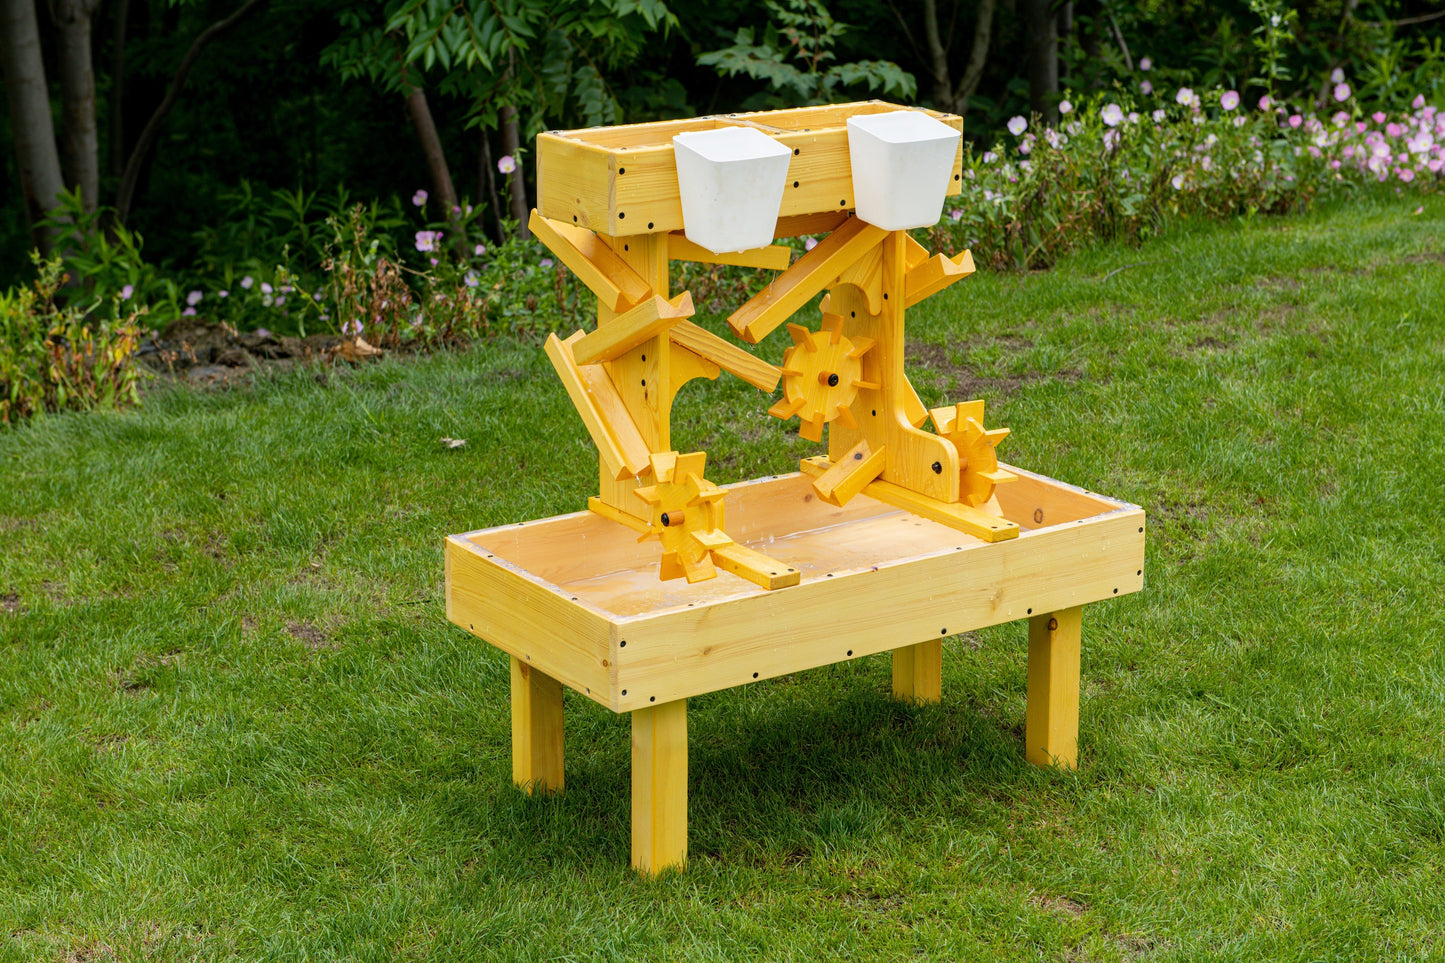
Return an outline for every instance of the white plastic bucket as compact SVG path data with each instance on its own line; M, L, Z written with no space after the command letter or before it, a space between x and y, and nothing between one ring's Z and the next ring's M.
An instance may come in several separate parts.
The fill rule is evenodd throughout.
M759 130L739 126L676 134L673 142L686 238L715 253L730 253L762 247L772 243L787 177L791 151Z
M886 230L900 230L932 226L939 221L961 135L958 131L920 111L906 110L850 117L847 121L850 160L857 217Z

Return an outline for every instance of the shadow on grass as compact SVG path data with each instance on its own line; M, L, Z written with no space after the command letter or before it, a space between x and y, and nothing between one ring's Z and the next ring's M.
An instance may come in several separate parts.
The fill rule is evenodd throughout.
M848 850L858 842L895 831L911 835L921 828L908 823L925 810L931 818L990 818L1051 777L1023 761L1022 734L997 705L954 702L931 706L906 705L872 689L796 685L786 680L692 699L689 714L689 859L717 859L725 863L798 863ZM525 875L553 865L576 869L626 866L629 858L631 808L628 721L619 715L579 740L569 735L566 790L562 794L530 797L513 788L473 784L438 799L439 814L454 831L489 849L497 865L517 866Z

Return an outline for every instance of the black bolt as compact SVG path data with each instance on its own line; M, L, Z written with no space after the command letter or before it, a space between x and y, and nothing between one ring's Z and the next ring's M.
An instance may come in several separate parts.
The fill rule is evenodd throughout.
M670 524L670 517L668 513L664 512L661 516L661 523L664 527L668 527Z
M940 461L935 461L931 467L935 474L941 474L943 470L943 467Z
M828 378L828 383L829 387L837 387L839 380L837 373L831 373Z

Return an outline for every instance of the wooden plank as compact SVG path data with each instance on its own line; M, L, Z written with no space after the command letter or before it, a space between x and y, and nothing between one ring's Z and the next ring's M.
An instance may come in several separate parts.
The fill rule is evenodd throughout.
M538 209L544 216L618 238L683 229L683 220L671 137L680 132L730 126L755 126L793 151L779 214L781 219L846 212L854 206L846 126L848 116L916 108L870 101L824 107L694 118L684 120L540 134L537 139L538 163ZM780 222L778 237L826 232L828 227L803 228ZM962 148L960 144L947 193L954 194L961 191ZM962 129L959 116L922 110L956 129Z
M919 703L937 703L941 701L942 687L942 639L935 639L893 650L892 690L894 698Z
M878 479L866 485L861 491L870 497L945 525L987 542L996 542L1018 537L1019 527L1016 523L967 504L943 502L893 483ZM821 479L832 466L823 455L801 460L800 471Z
M638 708L632 712L631 767L632 836L631 863L633 868L644 875L655 876L671 869L682 869L687 857L688 759L686 699Z
M823 213L780 216L775 225L775 238L796 237L800 236L831 233L850 217L847 211L828 211Z
M585 335L581 330L564 341L553 334L547 339L544 348L595 445L606 469L615 480L635 477L647 467L648 450L603 370L595 365L580 369L572 355L572 346Z
M910 267L906 275L904 305L910 307L953 283L974 273L975 269L970 250L965 251L951 259L942 254L936 255L920 264Z
M727 320L734 332L745 341L756 343L784 322L856 260L888 236L888 232L855 218L851 218L795 262L790 268L731 315Z
M680 320L692 315L694 311L690 293L684 292L671 301L660 296L654 296L625 311L576 342L573 348L574 361L580 366L612 360L666 331Z
M712 550L711 555L716 567L734 574L770 591L799 584L801 576L797 570L784 563L734 542Z
M907 268L911 270L928 259L930 255L928 249L910 235L906 235L906 248L905 259Z
M958 535L959 544L909 559L881 555L874 565L832 573L806 571L800 584L783 592L751 591L693 607L682 605L617 621L617 634L629 644L617 652L618 709L625 710L695 695L846 660L1136 591L1142 586L1143 512L1136 508L1125 508L1081 522L1028 533L1004 542L986 543ZM787 547L775 543L769 548L788 561Z
M747 351L732 344L690 321L683 320L671 327L669 335L673 342L719 366L723 369L765 392L773 392L781 378L781 369L766 362Z
M1026 759L1037 765L1076 769L1079 701L1082 605L1033 616L1029 622L1028 687L1025 727Z
M561 683L513 655L511 661L511 706L513 782L529 794L560 792L564 787L563 744L563 708Z
M858 494L882 472L886 462L885 450L871 451L867 441L861 441L840 460L814 479L813 486L819 497L830 504L842 506Z
M687 239L684 233L673 232L669 239L668 255L670 260L710 264L742 266L779 271L787 268L792 258L792 249L785 245L773 245L746 251L727 253L715 253Z
M640 534L650 531L649 526L646 520L623 512L608 505L596 496L588 496L588 510L602 517L618 523Z
M1038 528L1074 522L1108 511L1119 505L1118 501L1000 462L999 468L1015 475L1016 481L996 487L994 495L1005 517L1026 528Z
M648 284L591 231L545 218L534 209L529 220L530 229L598 298L599 302L612 311L623 311L652 297L654 292Z
M446 578L446 612L449 621L603 705L613 707L611 679L615 665L610 654L613 645L611 621L601 613L576 602L554 585L473 544L464 535L449 536L445 544Z

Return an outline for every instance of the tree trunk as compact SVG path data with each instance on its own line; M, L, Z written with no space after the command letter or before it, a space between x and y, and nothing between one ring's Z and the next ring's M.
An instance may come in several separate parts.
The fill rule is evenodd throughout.
M238 23L267 0L247 0L239 9L228 17L212 24L195 39L176 71L164 97L147 122L128 158L117 190L116 217L122 224L127 219L144 162L159 135L161 122L174 106L189 75L204 48L214 39Z
M47 254L54 240L54 232L39 227L38 222L55 207L64 185L55 139L35 11L34 0L3 0L0 4L0 64L3 68L8 105L25 208L33 243Z
M517 234L526 240L531 237L528 225L530 209L526 191L525 178L520 155L520 136L516 108L511 105L504 105L500 111L501 137L503 154L510 156L516 165L510 176L510 209L511 217L517 224Z
M496 184L496 169L490 145L490 139L487 127L479 127L480 139L480 165L478 189L478 196L486 199L492 216L494 238L499 244L505 240L506 234L501 203Z
M957 90L954 96L955 112L962 116L966 114L969 101L979 85L987 60L991 34L991 27L995 6L995 0L980 0L972 47L969 59Z
M1058 61L1056 21L1049 0L1025 0L1025 9L1028 44L1028 79L1031 110L1042 118L1043 122L1050 125L1057 121L1056 97L1058 92Z
M948 52L941 39L937 15L937 0L923 0L923 13L925 40L929 61L929 67L933 82L933 98L939 110L957 112L948 65Z
M1066 0L1058 6L1056 14L1056 31L1061 54L1059 70L1061 80L1066 80L1069 75L1068 45L1073 34L1073 0Z
M109 171L111 176L118 179L123 172L123 166L126 155L125 144L125 47L128 30L130 0L117 0L114 13L111 72L111 102L109 140Z
M98 0L50 0L50 12L57 31L57 53L62 105L63 130L61 143L65 175L71 188L79 191L85 212L95 212L99 202L99 153L96 123L95 82L92 59L92 19Z
M422 149L432 187L432 194L443 204L448 220L453 219L453 211L457 206L457 196L441 142L424 92L403 77L407 108Z

